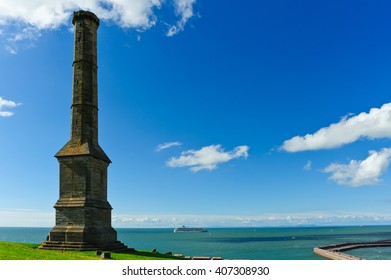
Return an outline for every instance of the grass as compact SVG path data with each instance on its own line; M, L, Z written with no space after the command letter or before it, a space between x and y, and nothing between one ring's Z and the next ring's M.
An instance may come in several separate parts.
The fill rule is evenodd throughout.
M0 242L0 260L102 260L100 256L97 256L95 251L71 251L49 250L44 250L38 249L39 244L31 244L7 242ZM143 251L136 251L132 252L111 252L111 259L118 260L173 260L184 259L182 258L158 253L154 253Z

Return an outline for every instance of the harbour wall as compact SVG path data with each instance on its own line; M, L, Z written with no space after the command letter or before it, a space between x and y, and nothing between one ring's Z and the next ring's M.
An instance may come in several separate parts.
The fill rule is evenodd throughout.
M314 247L314 253L325 258L335 260L364 260L364 258L359 257L347 254L348 253L341 253L353 249L363 248L382 247L387 247L391 246L391 240L387 240L385 241L368 242L352 243L348 243L336 244L318 247Z

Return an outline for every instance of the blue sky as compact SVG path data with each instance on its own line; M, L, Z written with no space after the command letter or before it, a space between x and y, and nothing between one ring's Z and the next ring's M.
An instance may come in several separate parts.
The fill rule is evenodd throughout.
M113 226L118 227L174 227L183 225L218 226L273 226L391 224L391 177L389 167L391 156L391 17L391 4L386 1L321 1L299 0L257 1L149 0L127 1L118 0L96 1L15 1L11 4L0 0L0 149L0 226L54 226L54 204L58 198L58 164L53 155L69 140L73 43L71 12L81 8L95 12L102 20L98 31L99 143L112 161L108 176L108 199L113 207Z

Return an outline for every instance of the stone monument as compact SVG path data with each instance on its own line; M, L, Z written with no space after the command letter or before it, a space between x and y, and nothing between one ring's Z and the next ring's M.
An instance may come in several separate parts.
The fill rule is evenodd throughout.
M97 74L97 31L99 24L99 20L95 14L85 11L78 11L73 14L72 22L75 27L74 40L73 83L72 102L71 139L55 156L59 162L60 170L60 191L59 198L54 207L56 211L56 225L50 232L46 241L41 244L40 249L79 250L123 250L127 248L123 243L117 241L117 232L111 227L111 206L107 200L107 170L110 160L98 143L98 97Z

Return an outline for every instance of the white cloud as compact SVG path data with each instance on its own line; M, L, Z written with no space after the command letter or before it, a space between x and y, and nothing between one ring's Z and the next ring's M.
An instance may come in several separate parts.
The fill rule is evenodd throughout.
M159 144L155 150L159 152L159 151L170 148L171 147L177 146L181 146L183 144L180 142L176 141L174 142L168 142L161 144Z
M6 100L1 97L0 98L0 117L9 117L13 115L15 113L8 111L3 111L3 108L13 108L21 104L18 104L13 101Z
M161 7L163 0L102 0L98 1L94 0L33 0L29 1L21 0L13 0L12 2L7 0L0 0L0 24L4 25L13 22L23 23L38 29L53 29L67 23L73 11L81 9L92 11L99 17L106 20L111 20L120 26L126 28L148 28L154 25L156 21L153 9Z
M31 47L33 46L33 42L37 40L41 35L40 31L36 28L32 27L26 27L15 33L9 35L11 36L7 39L6 47L5 45L5 47L8 52L15 55L18 53L19 46L22 44L26 47Z
M96 12L97 16L103 19L111 20L121 27L124 28L136 28L141 30L145 30L150 28L155 25L157 21L156 17L154 13L154 9L159 9L164 1L162 0L135 0L131 1L127 0L106 0L105 2L108 8L105 9L101 6L97 8Z
M2 34L16 42L19 34L23 37L25 28L29 28L38 36L42 30L49 30L58 28L63 25L70 25L69 20L73 12L80 9L94 12L100 19L110 21L122 28L133 28L140 31L144 31L156 25L159 21L156 15L156 11L164 5L170 6L172 3L174 8L173 13L180 18L166 35L171 36L183 30L186 23L193 15L193 6L196 0L109 0L28 0L0 0L0 25ZM6 47L11 53L16 53L16 43L12 44L7 44ZM23 38L26 40L32 38Z
M217 165L223 163L227 162L233 159L242 157L247 158L248 154L249 147L245 145L236 147L232 151L228 152L224 152L221 145L212 145L201 148L200 150L189 150L181 153L181 156L176 158L174 156L167 161L167 165L171 167L190 167L190 171L196 172L204 169L211 170L217 168Z
M369 157L361 161L352 160L347 164L332 163L322 171L326 173L331 173L330 179L341 185L346 185L355 187L367 185L374 185L380 181L380 176L384 174L387 170L390 161L391 153L391 148L385 148L378 152L374 151L369 152Z
M311 170L312 166L312 162L309 160L308 160L304 167L303 168L303 169L308 171Z
M193 10L193 5L195 4L196 0L174 0L175 11L176 15L180 17L180 18L175 25L171 26L167 33L167 36L170 37L175 35L180 32L184 30L185 25L188 20L194 15Z
M346 144L352 143L362 138L374 139L381 138L391 138L391 103L387 103L380 108L373 108L367 113L363 112L356 116L346 116L337 123L331 124L330 126L322 128L313 134L308 134L304 136L296 136L283 142L281 149L290 152L295 152L311 150L327 149L336 148Z

